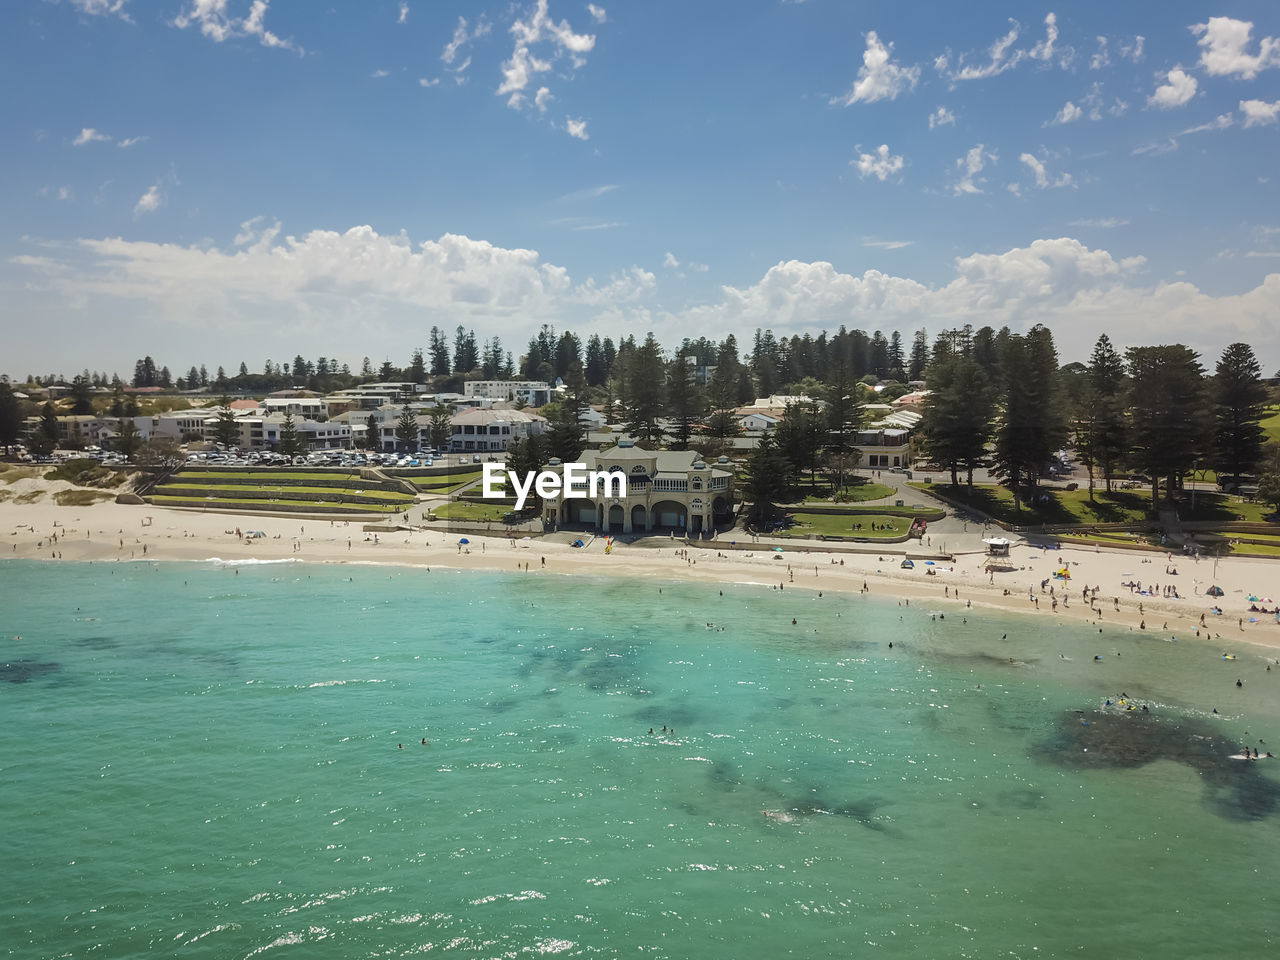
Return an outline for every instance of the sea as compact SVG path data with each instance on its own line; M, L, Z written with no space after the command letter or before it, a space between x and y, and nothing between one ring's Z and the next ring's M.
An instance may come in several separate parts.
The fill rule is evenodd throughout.
M0 956L27 958L521 958L529 956L683 958L1273 958L1280 955L1280 766L1263 755L1280 741L1280 665L1264 649L1220 641L918 601L762 585L498 573L352 564L210 562L0 563L0 838Z

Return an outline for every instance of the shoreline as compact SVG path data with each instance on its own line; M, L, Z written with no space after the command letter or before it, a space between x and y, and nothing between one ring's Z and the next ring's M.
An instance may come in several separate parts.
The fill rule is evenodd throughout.
M66 561L303 562L476 570L537 575L583 575L855 593L866 592L906 602L924 601L951 609L987 609L1106 629L1120 627L1161 637L1221 647L1242 642L1280 652L1280 626L1271 615L1248 611L1250 594L1274 610L1280 598L1250 591L1276 579L1273 561L1239 558L1220 559L1215 581L1212 561L1137 557L1130 552L1071 547L1050 551L1019 543L1009 558L1016 569L988 577L983 554L962 554L933 566L936 576L926 576L923 562L910 572L899 569L899 557L822 551L816 543L776 553L769 547L718 551L715 541L657 547L616 542L608 556L600 538L584 549L542 540L524 541L449 530L448 526L408 532L364 534L361 521L290 519L226 513L209 514L107 503L86 507L0 503L0 557L51 562ZM1130 580L1176 586L1183 597L1142 596L1121 585ZM1051 579L1061 560L1073 574L1064 594L1064 581ZM1093 608L1081 598L1085 584L1100 587ZM261 530L266 536L245 540L235 529ZM1212 581L1226 592L1216 599L1203 594ZM1054 593L1039 588L1048 577ZM1221 617L1209 612L1214 605L1222 607ZM1164 573L1168 563L1178 574Z

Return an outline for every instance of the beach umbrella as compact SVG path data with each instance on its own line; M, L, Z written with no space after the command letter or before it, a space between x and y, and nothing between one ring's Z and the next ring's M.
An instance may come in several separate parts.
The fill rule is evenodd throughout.
M1217 585L1213 585L1206 591L1207 595L1215 597L1220 597L1224 595L1224 591Z
M460 545L461 544L468 544L470 543L469 539L464 537L459 540Z
M778 552L779 553L783 552L783 548L779 547L775 547L774 549L773 547L774 552Z

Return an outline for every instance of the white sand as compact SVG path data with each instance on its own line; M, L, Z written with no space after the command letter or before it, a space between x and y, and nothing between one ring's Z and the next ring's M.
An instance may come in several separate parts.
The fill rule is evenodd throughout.
M855 592L866 588L874 594L937 605L992 607L1102 625L1123 626L1194 642L1202 613L1207 626L1199 634L1214 646L1243 641L1280 649L1280 627L1271 615L1248 612L1251 593L1273 610L1280 598L1280 562L1232 557L1215 561L1173 557L1177 575L1167 575L1165 554L1071 548L1051 552L1015 545L1011 559L1017 570L988 577L985 557L974 553L931 568L918 561L913 571L899 569L899 557L824 552L820 546L788 548L780 560L768 549L718 552L714 542L687 546L672 539L657 546L617 544L609 556L599 538L586 550L544 540L510 541L506 537L460 534L442 525L410 533L364 534L364 521L335 521L197 512L107 502L89 507L59 507L46 497L35 504L0 503L0 552L11 558L73 561L298 559L317 562L366 562L516 572L528 564L528 575L606 575L689 581L754 583L769 587ZM1130 580L1176 586L1183 599L1141 596L1120 585ZM1063 581L1052 579L1058 610L1039 583L1060 568L1059 557L1069 565L1068 604L1062 605ZM1100 586L1094 609L1081 597L1084 586ZM235 535L236 529L265 531L267 538L246 540ZM1203 592L1215 582L1226 594L1215 601ZM465 535L471 544L459 550L458 539ZM1225 611L1220 617L1209 611L1215 604ZM1028 599L1029 587L1040 604Z

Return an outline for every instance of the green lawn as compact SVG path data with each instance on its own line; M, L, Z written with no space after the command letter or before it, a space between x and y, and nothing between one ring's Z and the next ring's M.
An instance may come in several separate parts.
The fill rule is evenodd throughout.
M787 512L797 522L787 530L767 534L771 536L810 538L818 536L860 537L870 539L887 539L905 535L911 526L911 517L875 514L843 515L809 512L802 509ZM861 525L859 530L854 528L855 523Z
M440 506L433 511L434 515L440 519L451 520L465 520L502 522L503 516L515 509L512 505L504 504L484 504L465 501L455 501Z
M399 513L403 507L394 505L360 504L347 504L331 502L319 503L308 500L239 500L228 498L205 498L155 495L150 498L156 505L171 506L229 508L250 511L268 511L281 507L295 507L316 513Z
M967 486L931 485L912 482L909 486L924 491L932 490L1008 523L1023 525L1047 524L1139 522L1148 519L1149 497L1141 492L1116 491L1110 494L1097 490L1091 502L1087 490L1037 489L1035 503L1023 503L1021 511L1015 512L1012 492L1004 486L975 484L971 491Z
M1266 439L1270 441L1280 440L1280 405L1269 407L1267 412L1260 424L1266 433Z
M182 470L174 476L179 479L210 479L208 478L263 480L278 479L321 481L331 481L335 483L376 483L376 481L362 481L358 471L288 471L266 468L258 470Z
M425 476L412 476L404 477L424 492L443 494L450 493L481 478L481 471L468 471L459 473Z
M1180 520L1212 520L1258 522L1266 522L1265 518L1273 512L1271 505L1258 502L1253 502L1223 494L1212 494L1197 492L1195 496L1195 509L1191 510L1191 505L1189 500L1179 507Z
M345 495L366 497L391 502L410 504L414 499L404 492L373 489L352 489L333 486L304 486L300 485L276 486L265 484L242 484L212 485L173 483L160 486L156 489L164 495L213 497L221 500L224 494L234 497L237 492L248 490L279 494L281 498L294 499L306 499L306 495Z
M877 483L868 482L855 485L851 484L843 493L841 502L848 502L853 503L880 499L891 496L897 488ZM831 502L829 494L822 496L810 495L805 497L805 501Z

